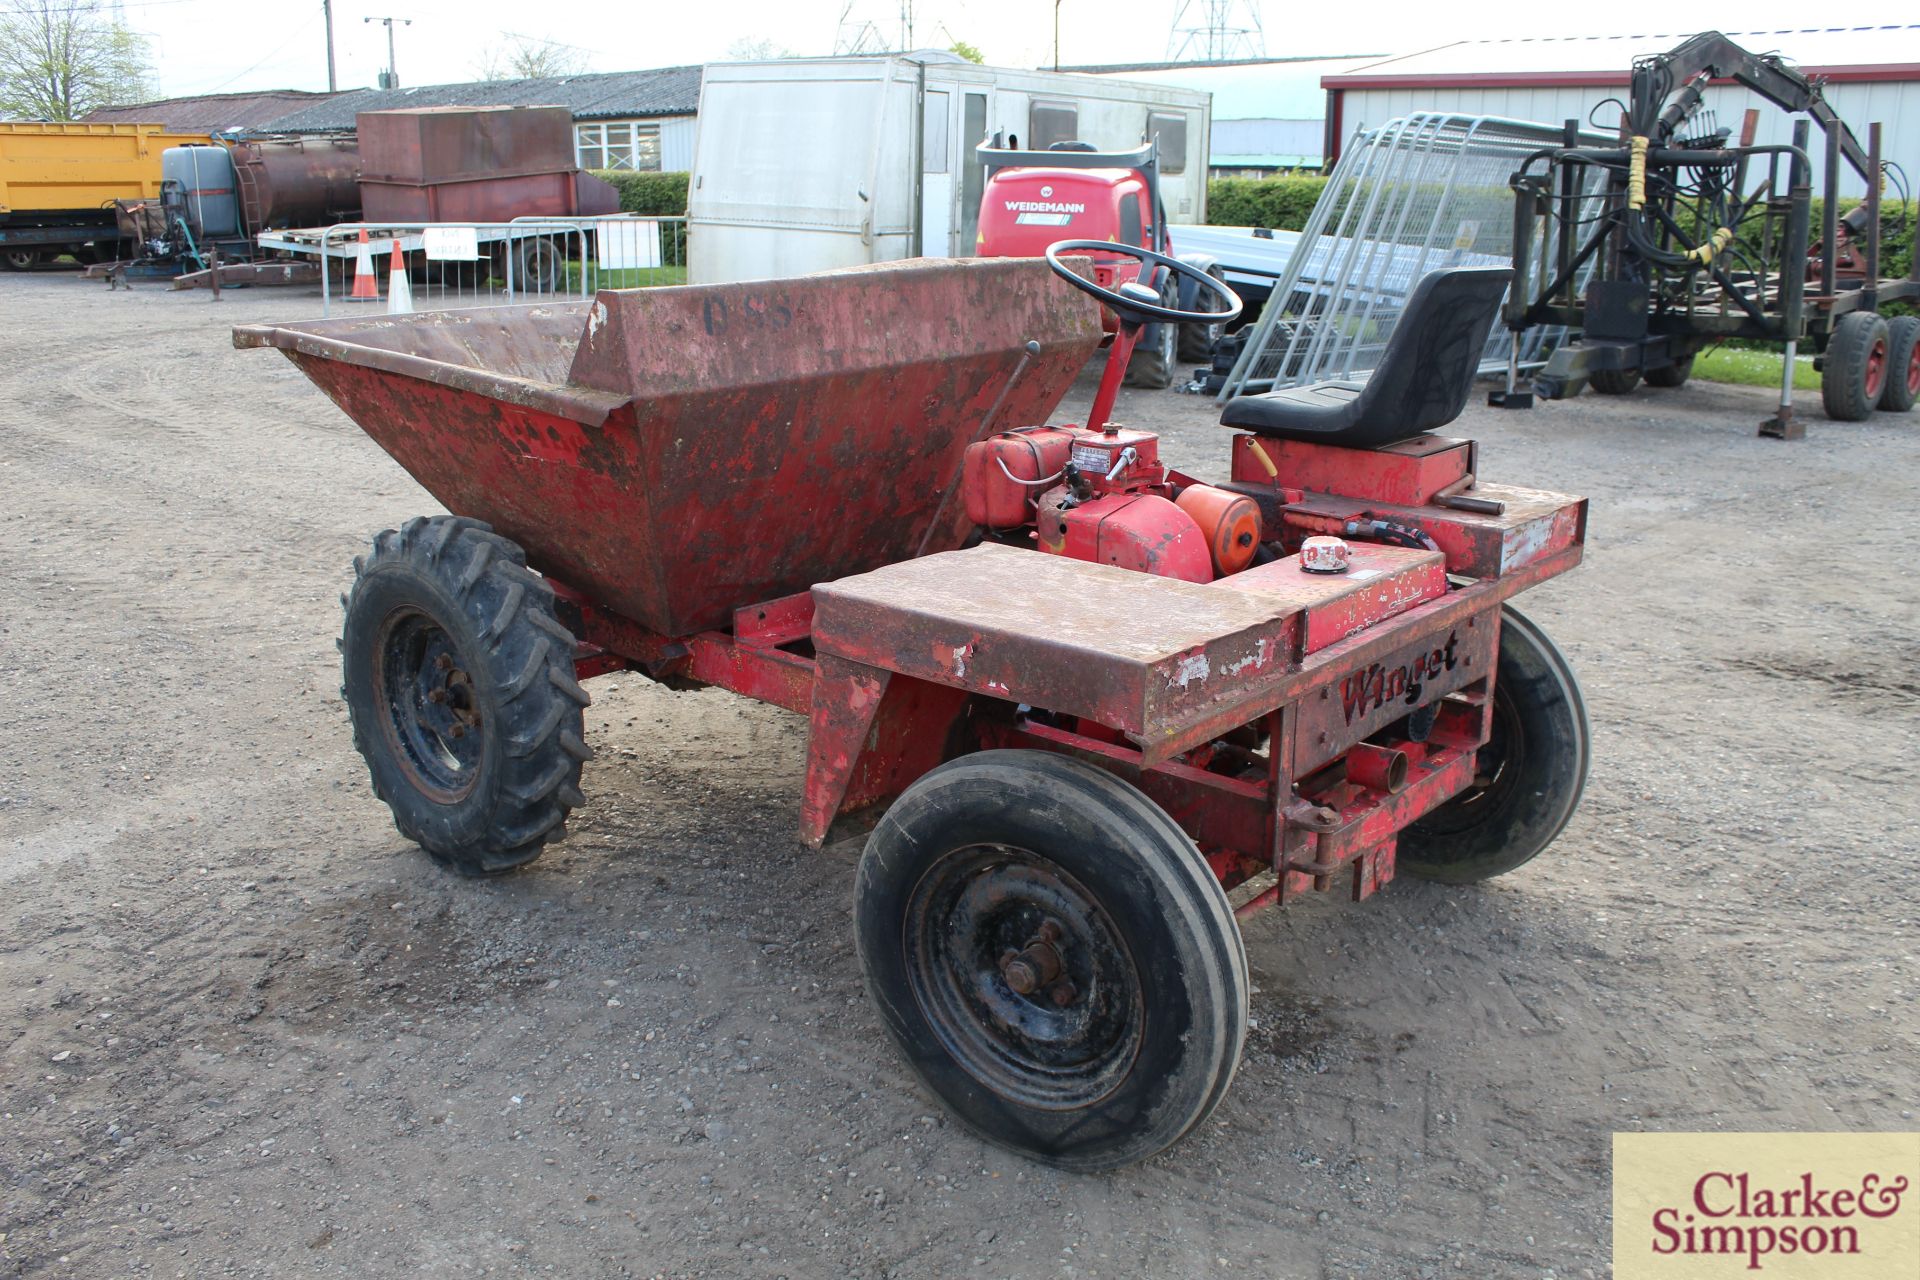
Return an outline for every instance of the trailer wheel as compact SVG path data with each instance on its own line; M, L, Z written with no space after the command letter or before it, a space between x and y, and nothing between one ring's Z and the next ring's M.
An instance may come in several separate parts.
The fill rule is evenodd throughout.
M1841 421L1862 421L1868 418L1881 399L1888 375L1889 325L1874 312L1855 311L1842 316L1835 325L1824 354L1821 391L1824 410L1830 419Z
M1492 739L1479 753L1479 774L1471 787L1401 832L1396 866L1421 879L1470 884L1512 870L1533 858L1560 834L1577 807L1587 774L1590 753L1588 719L1578 684L1566 658L1534 623L1510 605L1503 608L1495 688Z
M550 294L557 291L564 274L564 259L559 249L548 239L524 239L515 251L514 268L516 290L537 294Z
M1652 387L1669 389L1681 387L1688 381L1693 367L1694 355L1690 354L1683 359L1668 365L1646 371L1644 376L1647 384Z
M1637 369L1631 370L1597 370L1590 375L1589 382L1594 392L1604 395L1624 395L1633 392L1638 386L1641 380L1641 371Z
M398 831L454 871L473 876L501 873L527 863L561 833L569 810L584 802L579 787L582 763L592 755L584 742L583 709L590 701L573 674L574 638L554 616L552 587L526 567L522 549L477 520L445 516L416 519L375 536L372 555L356 559L354 587L344 598L343 688L357 748L368 765L374 795L389 805Z
M1177 358L1186 362L1206 362L1211 360L1215 346L1225 334L1225 323L1204 324L1193 323L1179 326ZM1224 273L1217 268L1210 268L1207 273L1224 284Z
M1146 1158L1176 1142L1211 1113L1230 1084L1246 1032L1248 982L1242 942L1225 895L1191 840L1154 802L1119 778L1075 759L1039 751L987 751L953 760L921 778L889 809L866 846L856 881L856 934L870 995L891 1037L925 1085L979 1136L1045 1163L1082 1172L1111 1169Z
M1889 321L1887 373L1879 404L1880 409L1891 412L1907 412L1920 400L1920 317L1902 316Z

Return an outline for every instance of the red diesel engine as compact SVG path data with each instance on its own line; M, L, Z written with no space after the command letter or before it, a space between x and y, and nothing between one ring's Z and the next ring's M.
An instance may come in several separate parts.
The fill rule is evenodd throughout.
M1259 510L1251 499L1203 484L1181 484L1160 462L1157 434L1110 426L1104 430L1052 426L1009 430L973 444L966 452L964 487L968 516L975 524L1003 535L1029 527L1040 551L1200 583L1247 568L1262 541Z

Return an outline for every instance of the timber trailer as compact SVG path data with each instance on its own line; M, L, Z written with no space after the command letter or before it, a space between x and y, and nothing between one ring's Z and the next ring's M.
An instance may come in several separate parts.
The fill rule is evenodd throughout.
M1566 325L1583 336L1556 351L1526 392L1515 366L1489 403L1517 408L1577 394L1586 385L1603 394L1629 393L1642 381L1668 389L1686 382L1696 352L1719 339L1753 339L1785 345L1778 411L1760 424L1761 435L1800 439L1806 428L1793 416L1792 383L1796 352L1803 343L1816 349L1825 413L1834 420L1862 421L1878 409L1904 413L1920 398L1920 317L1881 318L1882 304L1920 302L1920 255L1905 279L1881 279L1881 194L1885 177L1898 171L1882 161L1879 123L1871 125L1864 149L1813 83L1777 55L1755 56L1714 31L1634 64L1619 148L1577 146L1577 121L1567 124L1567 146L1537 152L1515 174L1514 285L1503 316L1515 334L1540 324ZM1754 145L1758 110L1747 111L1738 144L1700 108L1709 84L1731 79L1795 116L1792 145ZM1822 221L1817 242L1811 238L1810 122L1825 132ZM1841 216L1841 162L1867 182L1864 203ZM1551 244L1540 243L1535 230L1551 212L1558 230ZM1595 166L1607 174L1599 197L1583 196Z
M1477 881L1527 862L1560 832L1577 804L1589 758L1585 710L1565 659L1507 599L1580 561L1586 500L1480 481L1476 445L1433 433L1459 413L1508 274L1503 267L1431 274L1388 359L1359 397L1294 391L1235 400L1222 415L1232 480L1208 486L1161 463L1156 433L1110 421L1130 350L1148 323L1217 323L1239 300L1202 272L1135 245L1066 241L1040 259L904 261L791 279L601 292L591 301L237 327L236 346L276 346L451 511L378 533L344 597L343 688L355 742L400 832L454 872L486 876L530 863L581 803L589 677L630 670L675 687L717 685L808 718L799 836L813 847L890 801L866 842L855 882L855 932L876 1015L927 1088L984 1138L1067 1169L1113 1169L1167 1148L1208 1117L1229 1087L1247 1030L1248 968L1236 917L1322 889L1368 898L1401 871L1450 882ZM1181 312L1139 280L1108 290L1091 276L1092 254L1136 256L1212 292L1214 312ZM1100 304L1120 319L1087 426L1044 425L1103 336Z

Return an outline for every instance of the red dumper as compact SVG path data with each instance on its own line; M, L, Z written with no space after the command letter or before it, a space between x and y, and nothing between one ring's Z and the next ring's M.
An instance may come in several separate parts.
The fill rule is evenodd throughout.
M1163 465L1153 431L1108 421L1121 371L1144 326L1231 316L1239 301L1215 282L1211 312L1174 311L1152 287L1096 285L1081 250L1142 255L1173 272L1194 270L1134 246L1067 244L1033 260L908 261L796 279L600 293L595 301L238 327L236 345L278 347L451 511L377 534L345 598L344 689L356 743L400 831L457 873L493 875L530 863L583 801L585 680L613 670L730 689L809 718L801 839L818 846L838 817L886 805L857 871L856 935L877 1014L926 1086L984 1138L1079 1171L1115 1168L1161 1151L1204 1120L1227 1090L1246 1035L1248 976L1236 917L1327 889L1366 899L1400 872L1463 883L1515 868L1556 837L1576 805L1588 762L1585 714L1565 660L1506 599L1581 559L1585 500L1478 481L1475 444L1434 433L1458 413L1506 273L1458 270L1429 276L1366 388L1317 388L1237 401L1225 411L1232 480L1209 486ZM1102 337L1101 306L1121 321L1088 426L1043 426Z

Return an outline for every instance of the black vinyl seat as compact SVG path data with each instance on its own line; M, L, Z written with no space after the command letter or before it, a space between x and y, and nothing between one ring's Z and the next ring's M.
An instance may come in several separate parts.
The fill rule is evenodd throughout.
M1417 283L1374 371L1362 382L1326 382L1235 398L1225 406L1220 423L1265 436L1357 448L1373 448L1425 433L1453 421L1464 408L1493 321L1512 274L1509 268L1463 267L1431 271Z

